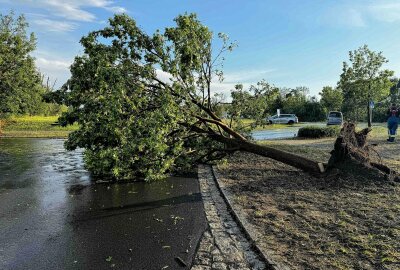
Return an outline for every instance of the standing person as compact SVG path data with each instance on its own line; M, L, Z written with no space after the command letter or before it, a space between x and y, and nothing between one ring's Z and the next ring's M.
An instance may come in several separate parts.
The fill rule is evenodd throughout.
M386 140L389 142L394 142L396 133L398 126L399 119L398 118L399 111L396 106L396 104L392 104L388 111L388 118L387 122L388 128L389 138Z

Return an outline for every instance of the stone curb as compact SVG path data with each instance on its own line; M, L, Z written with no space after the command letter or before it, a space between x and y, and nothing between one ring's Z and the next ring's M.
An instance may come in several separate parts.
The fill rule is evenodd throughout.
M246 236L240 226L235 220L220 191L217 186L211 167L212 166L201 164L198 167L198 177L207 221L210 229L204 233L197 250L191 270L252 270L265 270L271 268L266 266L264 259L260 256Z
M279 263L272 259L269 251L262 247L258 243L262 240L260 240L262 235L256 231L252 225L242 216L239 214L240 210L236 211L233 204L229 198L232 196L223 183L219 180L220 176L218 172L215 170L214 166L211 166L215 182L218 189L221 192L222 196L234 218L252 245L254 249L258 252L261 257L272 270L290 270L290 268L283 264Z

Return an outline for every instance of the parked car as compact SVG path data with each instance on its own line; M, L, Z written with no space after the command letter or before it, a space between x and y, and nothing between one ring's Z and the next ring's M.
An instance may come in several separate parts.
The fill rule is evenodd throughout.
M294 114L280 114L279 116L277 115L272 116L267 119L270 124L291 124L298 123L298 117Z
M342 112L336 111L332 111L328 113L327 121L327 125L342 125L343 123L343 116Z

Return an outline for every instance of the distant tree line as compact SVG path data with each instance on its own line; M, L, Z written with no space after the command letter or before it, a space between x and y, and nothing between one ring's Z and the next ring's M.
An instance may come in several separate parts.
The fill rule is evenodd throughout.
M326 119L324 108L320 102L314 97L309 97L309 89L303 86L294 88L280 88L272 85L263 80L255 85L250 86L248 90L243 89L243 85L241 84L236 85L234 90L231 91L232 102L230 107L227 107L227 114L231 115L234 111L236 113L235 117L249 118L262 120L271 115L276 114L278 108L283 113L292 113L297 115L301 121L320 121Z
M309 89L303 86L294 88L279 88L270 84L263 80L255 85L250 86L248 90L243 89L243 85L239 84L231 91L232 102L231 106L231 110L237 113L236 117L249 118L262 120L271 115L276 114L278 108L283 113L292 113L297 115L300 121L319 121L324 120L329 111L343 111L345 119L353 121L368 121L368 113L370 109L368 105L370 101L374 102L375 106L372 110L372 120L378 122L386 121L386 111L391 103L395 103L399 105L400 99L400 79L393 77L394 72L387 69L383 69L383 65L389 61L379 52L375 52L370 50L366 44L356 50L349 52L349 63L344 62L343 65L342 73L336 87L325 86L319 94L321 98L318 101L317 97L309 95ZM229 106L226 111L229 115Z

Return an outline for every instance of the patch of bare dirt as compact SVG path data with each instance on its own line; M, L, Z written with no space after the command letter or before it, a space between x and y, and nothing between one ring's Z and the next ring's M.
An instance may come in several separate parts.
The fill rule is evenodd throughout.
M242 209L248 219L264 237L263 245L271 251L275 259L286 264L292 269L400 269L400 184L358 172L351 174L342 174L325 178L316 178L291 167L267 158L245 153L237 153L231 157L226 165L219 165L217 169L221 175L221 179L235 196L234 201ZM286 149L315 159L316 156L323 157L331 141L320 147L316 146L317 142L310 146L303 146L297 142Z

